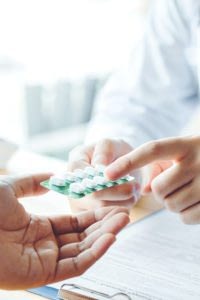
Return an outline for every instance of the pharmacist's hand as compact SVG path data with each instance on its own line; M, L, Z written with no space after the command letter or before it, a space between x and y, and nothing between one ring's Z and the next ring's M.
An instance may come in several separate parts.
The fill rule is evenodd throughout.
M179 213L184 223L191 224L200 224L200 140L199 136L193 137L171 138L150 142L141 146L130 153L119 159L107 168L106 173L110 179L115 179L126 174L132 170L139 168L150 163L162 161L166 159L166 164L164 168L161 168L157 175L153 175L149 184L154 195L158 199L164 202L165 205L170 211Z
M76 148L70 153L69 160L68 170L72 171L76 169L84 168L90 165L94 166L99 165L108 165L119 157L128 153L132 150L132 147L124 141L119 139L103 139L95 144L87 146L80 146ZM125 206L130 209L133 205L135 201L133 190L136 188L139 189L138 185L132 183L128 183L123 185L117 186L111 188L96 192L91 194L86 197L79 200L70 199L70 204L73 211L77 211L86 210L99 207L114 205L121 206Z
M40 185L41 181L45 180L50 176L47 174L46 174L18 178L1 176L0 179L0 289L23 289L35 287L62 280L82 274L86 270L100 258L115 240L115 235L127 224L129 220L126 209L112 207L99 209L95 211L89 211L75 216L67 215L51 217L46 216L42 217L29 214L18 201L18 197L42 194L45 190Z

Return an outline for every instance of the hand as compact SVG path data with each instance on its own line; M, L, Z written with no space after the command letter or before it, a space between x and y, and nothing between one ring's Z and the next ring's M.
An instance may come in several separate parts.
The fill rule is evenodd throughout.
M184 223L191 224L200 224L200 199L199 195L200 191L200 136L193 137L171 138L150 142L143 145L132 152L119 159L107 168L106 173L109 179L115 179L135 169L143 167L143 166L153 162L157 162L165 160L168 161L168 165L166 169L162 170L163 172L157 176L153 176L150 183L153 194L157 199L162 200L168 209L173 212L179 213Z
M143 175L145 175L143 179L143 186L141 190L142 195L143 194L147 194L151 192L152 192L151 185L152 181L160 174L166 170L173 165L173 161L168 160L166 161L162 161L154 162L149 165L146 166L145 172L143 172Z
M38 184L50 175L45 174L19 178L0 176L0 289L25 289L44 285L82 274L85 271L101 257L112 244L115 240L115 235L127 224L129 220L126 209L109 207L83 213L76 216L67 215L51 217L41 217L27 213L24 208L18 201L17 197L42 194L45 190Z
M72 171L75 169L85 168L89 165L107 165L109 164L119 157L130 152L133 148L131 146L122 140L112 139L103 139L95 144L87 146L80 146L76 148L70 153L69 158L68 170ZM139 186L132 183L128 183L123 185L117 186L107 189L93 193L89 195L83 199L78 200L70 199L70 204L73 211L79 211L94 208L108 206L112 205L125 206L130 209L133 205L135 200L133 191L135 187L139 189Z

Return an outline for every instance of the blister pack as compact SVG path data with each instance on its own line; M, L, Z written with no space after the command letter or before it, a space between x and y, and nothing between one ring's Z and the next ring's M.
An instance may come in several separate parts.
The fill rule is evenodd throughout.
M84 169L77 169L72 172L67 172L63 174L54 175L48 180L41 183L42 186L50 190L53 190L57 192L68 196L72 198L81 198L85 196L94 192L102 190L118 185L124 184L129 182L134 181L134 177L128 175L114 181L108 181L104 175L104 171L105 167L100 166L96 167L89 166Z

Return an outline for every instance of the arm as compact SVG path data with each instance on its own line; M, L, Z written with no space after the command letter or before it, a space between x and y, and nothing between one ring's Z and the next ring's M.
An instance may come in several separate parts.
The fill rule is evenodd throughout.
M188 45L190 48L191 33L189 17L194 18L185 13L189 10L185 5L185 1L161 0L157 0L154 5L150 14L145 35L133 58L134 61L124 73L116 74L108 83L97 99L94 110L94 116L91 123L86 142L98 140L107 137L122 137L132 145L135 146L153 138L177 135L189 119L189 115L194 111L197 101L197 78L194 70L188 62L186 55ZM193 6L193 0L187 6Z
M107 165L116 159L130 151L134 147L150 139L156 139L165 136L170 136L177 135L185 125L190 115L195 109L197 101L197 78L194 70L187 60L186 53L187 48L190 44L191 35L190 28L190 17L193 21L193 13L189 8L196 8L193 1L156 0L151 13L149 17L148 26L143 40L138 49L134 58L134 64L130 65L126 72L115 75L109 82L98 98L96 103L93 117L86 141L86 145L94 142L91 148L87 145L76 150L70 157L71 169L79 168L91 163L94 165L97 163ZM130 187L121 186L119 190L107 190L103 193L92 194L91 198L84 201L71 201L73 208L84 209L93 206L109 204L109 200L121 200L121 205L127 205L130 207L138 197L139 191L134 192L136 187L132 187L132 193L133 197L130 197ZM141 184L141 178L140 173L134 173L137 182ZM124 142L120 139L124 139L129 145ZM113 137L117 138L115 141Z

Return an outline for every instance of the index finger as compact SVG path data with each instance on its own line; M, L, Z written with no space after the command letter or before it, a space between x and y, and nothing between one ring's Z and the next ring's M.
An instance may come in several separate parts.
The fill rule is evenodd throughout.
M161 160L175 160L177 161L182 159L186 154L188 150L185 145L184 139L180 138L168 138L146 143L134 150L128 154L118 159L108 167L106 168L105 173L108 178L114 180L134 170L142 167L150 163Z
M112 213L116 214L120 212L125 212L124 208L118 208L116 211L116 208L112 206L108 207L105 207L94 210L83 212L77 215L73 215L57 216L49 218L49 220L51 223L53 230L56 235L61 234L68 233L81 232L87 228L91 225L103 219L107 216L112 215Z

